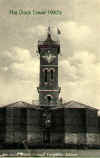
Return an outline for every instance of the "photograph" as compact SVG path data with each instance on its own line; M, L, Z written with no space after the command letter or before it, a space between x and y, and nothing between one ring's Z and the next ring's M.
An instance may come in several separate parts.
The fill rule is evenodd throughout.
M100 79L100 33L100 0L19 0L0 0L0 157L12 157L14 158L18 157L33 158L40 157L45 158L49 157L62 158L72 157L81 158L85 157L88 158L100 158Z

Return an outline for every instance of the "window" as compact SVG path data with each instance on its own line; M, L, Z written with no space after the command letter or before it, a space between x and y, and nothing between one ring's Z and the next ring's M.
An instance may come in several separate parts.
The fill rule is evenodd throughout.
M51 96L47 96L47 101L49 105L51 102Z
M44 71L45 75L45 82L47 82L47 74L48 70L47 69Z
M55 71L51 70L51 80L55 79L54 78L54 72Z

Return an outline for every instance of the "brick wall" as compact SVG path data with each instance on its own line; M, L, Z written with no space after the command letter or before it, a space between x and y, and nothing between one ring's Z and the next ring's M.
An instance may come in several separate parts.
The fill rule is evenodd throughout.
M56 108L56 109L52 111L53 115L53 126L51 130L51 143L54 145L55 144L59 146L62 146L64 143L64 109L62 108Z
M98 123L97 110L92 109L88 109L86 115L87 113L86 127L87 125L87 135L86 133L87 140L87 144L91 146L98 145L100 144L100 139L99 128Z
M29 144L33 144L33 145L37 144L40 145L42 141L42 135L40 127L40 122L39 124L40 118L40 110L37 110L32 108L28 108L27 111L27 140Z
M85 115L86 113L84 109L74 108L76 109L72 108L73 109L69 108L65 108L64 111L64 125L65 135L65 139L64 137L65 144L84 144L86 142L86 138L85 134L86 130L86 122L85 124L86 115Z
M50 109L51 117L51 126L49 130L50 134L50 144L52 147L57 146L62 146L65 144L74 144L78 145L82 144L86 144L92 147L98 145L100 145L100 136L99 117L97 117L97 110L92 109L78 108L62 108L56 107L58 108L52 108ZM44 109L25 107L27 108L16 107L18 108L12 107L7 107L5 108L0 108L0 142L2 143L6 142L8 144L19 143L17 144L22 143L23 140L26 140L29 145L35 146L39 145L43 145L43 134L44 130L41 126L41 113Z
M0 108L0 146L3 142L4 144L6 132L6 108Z
M6 113L6 142L9 143L22 143L23 140L26 140L26 131L27 133L26 128L26 109L24 108L7 108Z

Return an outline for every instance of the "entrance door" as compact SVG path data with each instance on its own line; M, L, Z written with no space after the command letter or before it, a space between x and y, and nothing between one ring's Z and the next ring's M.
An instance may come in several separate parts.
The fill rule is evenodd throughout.
M48 146L46 145L50 145L50 131L49 130L45 130L44 132L43 130L43 145Z
M50 146L51 143L50 136L52 125L52 119L51 112L47 109L43 111L42 116L42 135L43 133L42 138L42 142L43 146Z

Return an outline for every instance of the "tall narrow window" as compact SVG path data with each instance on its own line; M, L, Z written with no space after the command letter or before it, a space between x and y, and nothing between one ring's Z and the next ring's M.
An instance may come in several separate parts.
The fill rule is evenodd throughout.
M54 72L55 71L51 70L51 80L55 79L54 78Z
M46 70L44 71L45 75L45 82L47 82L47 74L48 70Z
M49 105L51 102L51 96L47 96L47 101Z

